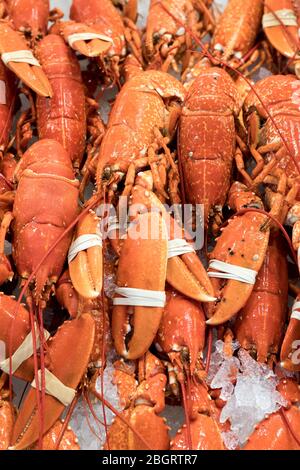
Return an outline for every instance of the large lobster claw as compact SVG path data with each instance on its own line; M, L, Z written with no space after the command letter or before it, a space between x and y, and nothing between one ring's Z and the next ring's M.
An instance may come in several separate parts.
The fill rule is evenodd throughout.
M10 354L12 355L21 345L30 332L31 330L29 315L28 311L23 306L18 304L14 299L1 293L0 296L0 322L1 326L0 331L0 343L1 341L5 344L6 352L6 359ZM14 375L19 378L29 382L33 380L33 358L31 357L22 363L20 367L14 372Z
M89 299L97 298L100 294L102 289L103 273L102 262L103 258L102 254L101 237L99 229L99 219L93 211L90 211L78 224L74 243L79 242L82 247L85 242L86 237L91 237L97 241L97 237L100 242L95 244L91 243L91 246L78 252L73 260L69 261L69 271L72 282L77 292L83 297ZM69 256L72 250L72 245L69 254Z
M288 370L293 371L300 371L300 302L300 296L298 296L296 301L294 305L290 321L282 344L280 356L281 362L281 366Z
M65 322L59 329L54 338L49 340L49 369L65 386L76 389L85 372L93 346L95 329L94 328L94 321L91 315L85 314L79 318L69 322ZM39 414L37 411L37 402L36 391L32 386L22 406L14 427L12 439L12 449L17 450L26 449L37 441L39 437ZM43 432L46 433L54 424L63 412L65 405L52 396L47 394L45 395L44 426ZM65 353L70 350L70 354Z
M210 256L210 259L225 263L238 268L245 268L254 272L258 273L264 261L268 246L270 234L270 228L268 224L268 217L260 213L252 212L247 213L230 219L228 224L225 228L221 229L221 234L213 251ZM255 282L242 281L224 277L216 278L210 273L218 300L215 304L208 304L205 306L209 319L206 323L213 326L221 324L229 320L243 308L252 293ZM229 194L229 203L230 207L234 207L238 210L242 207L257 207L258 203L262 207L261 201L241 183L234 183Z
M286 57L296 59L300 59L299 50L299 18L297 18L297 12L295 9L293 0L265 0L264 4L265 6L264 10L263 25L264 31L269 41L276 50Z
M168 237L166 226L162 216L156 212L149 212L138 216L128 229L127 238L124 243L119 261L117 276L117 287L123 287L141 289L163 293L165 289L167 263ZM142 356L149 348L158 330L164 307L135 306L131 308L128 302L127 305L114 305L112 321L112 333L117 353L129 359L136 359ZM131 330L131 324L134 330L127 349L126 336Z
M62 22L58 24L60 31L63 36L65 40L74 50L87 57L97 57L108 52L112 44L112 40L108 36L101 34L94 28L87 25L83 23L78 23L69 21L71 22Z
M190 423L192 446L192 450L225 450L222 438L221 432L215 420L210 416L199 413L196 419ZM175 437L171 442L171 450L190 450L188 444L188 432L186 427L179 429Z
M0 22L0 52L2 56L2 59L9 69L11 69L25 84L38 94L45 97L52 97L52 91L51 86L42 68L32 54L25 41L22 36L11 28L8 23L3 21L4 22ZM19 51L23 61L20 61L20 58L14 60L13 56L10 58L8 54L17 54Z
M173 256L168 255L167 275L167 282L181 293L195 300L202 302L212 302L216 300L211 282L202 264L195 251L191 251L181 255ZM153 178L151 172L145 171L138 174L136 179L136 183L133 189L130 204L130 210L134 215L134 206L136 206L138 211L143 205L148 211L154 208L161 212L168 228L170 245L174 239L185 241L185 234L183 230L175 220L166 210L164 206L153 191Z

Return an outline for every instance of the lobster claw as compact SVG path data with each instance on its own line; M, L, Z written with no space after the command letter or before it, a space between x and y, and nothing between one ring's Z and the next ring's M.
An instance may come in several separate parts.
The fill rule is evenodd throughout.
M9 69L11 69L25 84L39 95L46 97L52 97L53 93L49 81L42 68L32 54L25 41L22 36L12 29L7 22L0 22L0 52L2 56L2 59ZM26 56L26 59L22 62L12 57L11 59L5 54L16 53L21 52L23 57Z
M202 302L213 302L217 300L214 294L214 290L206 271L196 253L195 251L190 253L187 253L180 256L169 258L167 269L167 280L170 285L177 290L190 298Z
M104 449L117 450L147 450L151 449L162 450L169 450L169 442L168 429L163 418L157 415L153 407L146 405L140 405L134 408L130 408L122 412L122 417L131 425L130 429L120 418L116 418L110 427L108 434L108 442L105 444ZM138 436L144 437L143 441ZM131 429L133 428L136 432L136 433Z
M210 256L211 262L214 261L228 264L235 272L238 276L234 278L221 275L218 273L219 267L213 268L214 273L210 272L209 274L212 278L212 283L218 298L216 304L205 304L206 313L209 317L207 324L213 326L222 324L229 320L243 308L251 295L255 283L255 279L252 275L258 273L262 266L265 258L269 242L270 233L270 229L267 216L260 213L252 212L247 212L242 215L230 219L228 224L225 228L221 229L221 234L213 251ZM233 184L229 194L229 206L238 210L243 207L257 207L262 203L257 197L242 184L237 182ZM245 273L246 268L246 279L240 280L241 272ZM248 278L250 272L250 281Z
M97 57L103 54L107 53L111 46L113 41L107 36L99 33L96 29L89 26L83 23L68 22L59 24L62 28L62 33L65 40L74 50L87 57Z
M59 420L54 425L44 436L42 446L43 450L56 450L57 442L63 427L63 422ZM79 450L80 448L78 444L78 439L72 430L68 427L65 432L59 445L58 450ZM38 444L33 448L38 450Z
M294 6L294 2L291 0L265 0L264 4L265 4L263 23L264 31L269 41L276 50L286 57L296 59L300 59L300 55L298 53L299 33L298 35L299 25L299 17L297 26L297 18ZM289 16L285 18L280 16L284 14Z
M175 437L171 442L171 450L225 450L222 438L221 432L216 422L212 417L205 414L201 414L199 413L196 419L190 423L192 449L189 449L188 442L188 432L186 427L179 429Z
M78 314L79 296L74 288L69 274L69 270L66 270L62 275L58 281L56 285L56 298L61 307L66 309L72 318L76 318L77 314Z
M184 350L188 351L190 368L191 374L194 374L199 357L204 348L205 342L205 317L202 308L194 303L175 293L167 293L167 300L157 337L156 342L157 347L170 356L175 354L181 357Z
M158 291L163 294L165 286L167 263L167 244L168 236L165 223L161 215L156 212L149 212L138 216L128 229L127 238L124 242L119 262L117 277L117 286L122 287ZM142 356L149 348L158 330L164 307L149 307L143 305L131 307L127 305L116 305L116 298L114 304L112 320L112 334L117 352L128 359L136 359ZM127 349L126 336L131 331L131 324L134 330Z
M93 346L95 329L94 328L94 320L88 313L79 318L69 322L65 322L58 330L54 338L48 341L51 369L52 373L66 386L71 388L76 389L85 372ZM37 412L36 391L32 386L26 397L16 421L13 432L11 449L16 450L20 450L28 448L38 440L39 436L39 413ZM49 394L45 394L44 419L44 434L54 425L66 406ZM72 354L66 354L66 351L72 351Z
M13 429L15 414L13 407L8 401L0 398L0 450L6 450L9 446Z
M89 299L96 299L100 294L102 289L103 277L103 269L102 242L99 227L99 219L93 211L90 211L85 217L80 220L77 227L75 241L72 245L69 252L69 271L72 283L76 291L83 297ZM80 249L80 245L83 249L82 250L74 253L75 257L71 260L70 256L74 247L77 242ZM90 236L91 242L89 247L85 248L84 243Z
M297 300L297 304L295 303L293 308L293 312L282 344L280 355L281 363L282 367L293 372L300 371L300 304L298 304L300 297L298 296Z

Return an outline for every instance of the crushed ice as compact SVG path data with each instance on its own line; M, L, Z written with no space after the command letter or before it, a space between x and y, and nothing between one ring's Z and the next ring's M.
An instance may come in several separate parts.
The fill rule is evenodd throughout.
M78 403L74 411L70 424L79 441L80 448L84 450L100 450L104 445L106 438L105 429L103 423L104 419L103 414L103 406L101 402L90 394L90 399L92 403L93 413L91 411L86 401L81 398ZM113 363L116 359L114 353L108 353L107 358L107 364L103 376L103 383L104 397L117 411L121 411L117 388L112 382L113 374L114 370ZM105 414L107 425L111 424L115 415L106 406L105 410ZM101 395L101 378L99 377L96 382L96 389Z
M279 379L267 365L258 363L242 348L238 350L238 357L226 357L224 353L224 343L218 340L215 345L215 349L211 359L211 365L208 376L208 382L212 389L221 389L221 393L220 398L226 402L220 416L220 422L225 423L228 419L230 423L230 430L222 433L224 443L228 449L232 450L244 445L254 430L255 426L268 416L287 404L285 400L282 396L276 389ZM238 349L238 345L236 341L233 345L234 350Z

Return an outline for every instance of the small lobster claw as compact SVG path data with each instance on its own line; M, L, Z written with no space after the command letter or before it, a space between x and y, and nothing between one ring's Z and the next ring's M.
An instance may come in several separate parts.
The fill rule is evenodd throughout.
M213 251L210 256L211 261L217 261L215 270L218 272L221 261L221 270L225 264L233 266L237 278L227 277L221 273L214 276L215 271L208 274L212 277L212 283L219 300L214 304L207 304L205 308L209 318L207 324L213 326L222 324L229 320L242 309L248 300L253 290L255 279L254 275L260 270L264 261L268 246L270 234L270 228L268 224L268 217L264 214L253 212L245 213L230 220L228 224L225 228L221 229L221 234ZM262 203L257 196L241 183L234 183L229 194L229 206L238 210L243 207L262 208ZM240 275L248 278L240 282ZM251 278L249 282L248 277L251 273Z
M69 270L66 270L59 279L56 285L56 298L61 307L66 309L72 318L76 318L77 314L78 314L79 296L75 289L73 285L70 277Z
M293 307L293 309L289 324L282 344L280 356L281 366L288 370L296 372L296 371L300 371L300 301L300 296L298 296L296 301Z
M134 288L138 290L153 291L157 294L162 294L158 303L164 303L161 298L164 294L166 277L168 243L168 235L164 220L158 212L149 212L137 216L134 223L129 226L127 237L122 248L117 275L117 288ZM130 301L116 304L117 299L115 297L112 320L112 334L117 352L128 359L136 359L142 356L149 348L158 330L164 305L155 307L151 306L144 306L144 300L137 305L130 307ZM127 347L126 336L131 330L131 324L134 330ZM150 299L148 304L155 303ZM151 229L156 231L151 233Z
M191 374L194 374L199 357L204 348L205 342L205 316L201 306L197 305L189 300L173 292L167 294L167 301L158 333L156 341L157 348L175 359L177 357L176 365L183 369L183 364L180 364L184 351L187 353L189 366Z
M21 35L11 28L8 23L3 21L4 22L0 22L0 54L1 52L3 62L30 88L38 94L45 97L52 97L52 89L47 77L38 62L35 58ZM18 52L19 57L15 58ZM10 58L9 54L13 54Z
M54 338L49 340L48 344L49 350L49 361L50 365L49 370L67 387L76 389L85 372L93 346L95 329L94 325L94 321L91 315L85 314L79 318L69 322L65 322L58 330ZM14 427L12 439L12 445L11 449L16 450L26 449L36 442L39 436L39 413L37 412L36 391L32 386L21 408ZM65 405L52 395L46 394L45 398L44 421L44 433L46 433L54 424L63 412ZM71 351L71 354L66 354L66 351Z
M69 44L71 48L83 55L87 57L97 57L108 52L112 45L112 40L108 36L101 34L94 28L87 25L83 23L78 23L69 21L71 22L63 22L59 23L60 31L64 38L67 44Z
M69 271L72 282L77 292L83 297L89 299L97 298L100 294L102 289L103 275L103 269L102 242L99 227L99 219L93 211L90 211L78 224L75 237L74 242L71 246L69 253ZM91 242L90 247L84 248L90 244L88 239L90 236ZM78 244L78 250L74 247Z

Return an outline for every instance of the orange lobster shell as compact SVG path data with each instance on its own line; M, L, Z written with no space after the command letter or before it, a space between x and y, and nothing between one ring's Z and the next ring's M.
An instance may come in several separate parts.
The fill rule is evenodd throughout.
M43 39L38 45L36 53L39 60L50 82L53 92L53 96L50 100L43 97L37 97L37 123L39 139L53 139L61 143L68 152L75 168L79 168L85 148L86 128L86 108L84 86L82 80L79 64L74 52L67 46L62 38L58 35L50 34Z

